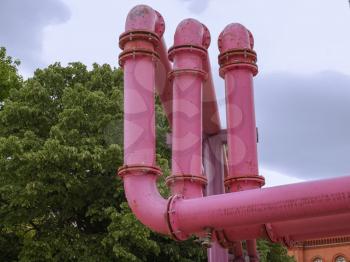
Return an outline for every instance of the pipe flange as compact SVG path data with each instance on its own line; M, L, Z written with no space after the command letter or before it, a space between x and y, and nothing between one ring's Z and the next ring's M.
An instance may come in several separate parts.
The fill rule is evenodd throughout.
M131 165L127 165L121 166L118 170L117 176L118 174L122 179L124 175L131 175L129 174L136 175L150 174L152 175L161 176L162 174L161 170L159 167L141 164L135 164Z
M220 66L224 66L227 63L232 60L236 60L241 61L245 63L247 62L252 63L256 63L257 61L257 55L255 51L251 49L245 48L240 49L236 48L232 48L234 49L230 49L222 53L218 56L219 64Z
M177 76L186 74L198 76L205 80L207 79L208 75L204 70L196 69L173 69L175 70L171 70L168 74L168 79L171 80Z
M181 175L172 175L167 177L165 181L168 186L178 181L190 181L190 182L202 184L204 186L208 185L207 184L207 178L203 176L199 175L194 175L188 174L190 175L183 174L179 174Z
M159 60L159 56L157 52L154 51L149 49L140 48L137 48L133 49L129 49L122 52L119 56L119 64L122 68L124 64L126 59L131 58L135 58L138 56L146 56L151 57L152 61L157 61Z
M143 30L131 30L133 31L128 31L121 34L119 38L119 47L123 50L125 46L126 43L130 41L142 40L150 42L155 46L156 46L159 44L160 40L159 36L155 33L151 31Z
M243 175L239 176L232 176L225 178L224 183L225 187L229 186L234 183L240 182L251 181L255 182L258 186L259 187L261 187L265 185L265 179L263 176L255 175Z
M251 70L254 76L258 73L258 68L256 63L257 61L257 56L255 51L251 49L246 48L244 49L230 49L219 55L218 60L220 67L219 73L221 77L224 77L224 74L228 71L238 67L241 68L247 68Z
M172 238L178 241L182 241L188 239L189 235L184 232L183 232L178 228L179 224L179 219L176 212L176 203L184 199L183 196L179 195L174 195L169 198L168 202L167 215L167 221L169 229L170 235L171 233Z
M207 49L204 47L196 45L178 45L170 48L168 52L168 57L170 61L173 61L175 55L179 53L180 52L190 52L195 53L199 55L204 59L207 57Z

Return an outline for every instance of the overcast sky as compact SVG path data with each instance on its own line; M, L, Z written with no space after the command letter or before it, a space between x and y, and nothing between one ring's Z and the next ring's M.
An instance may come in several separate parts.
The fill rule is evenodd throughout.
M212 43L209 50L214 74L218 71L217 60L218 51L216 43L218 35L228 23L237 22L242 23L253 33L255 40L255 49L258 54L259 75L255 78L255 93L257 124L259 128L259 157L261 174L265 176L269 185L350 174L350 9L348 0L271 1L223 0L172 0L168 1L156 0L130 1L102 0L98 1L76 0L0 0L0 45L7 47L8 53L22 61L21 73L29 77L37 67L44 67L58 60L64 65L71 61L81 61L91 66L92 62L105 63L117 66L118 46L118 36L123 32L125 19L129 10L137 4L148 4L162 14L166 23L165 37L168 46L172 45L172 37L178 22L189 17L195 18L207 25L211 33ZM214 75L222 121L225 116L223 80Z

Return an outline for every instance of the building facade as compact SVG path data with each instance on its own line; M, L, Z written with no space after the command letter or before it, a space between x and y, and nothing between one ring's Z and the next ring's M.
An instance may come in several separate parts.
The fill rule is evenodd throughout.
M350 262L350 236L346 236L344 237L339 237L325 238L313 240L310 240L298 243L295 247L289 249L289 255L294 256L297 262Z

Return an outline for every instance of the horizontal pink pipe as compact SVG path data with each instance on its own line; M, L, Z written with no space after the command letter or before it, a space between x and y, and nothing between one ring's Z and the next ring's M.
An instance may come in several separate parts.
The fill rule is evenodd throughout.
M330 216L319 217L311 219L296 220L294 221L278 222L271 224L272 228L276 233L277 235L286 236L292 240L297 241L319 238L327 236L348 235L350 234L350 213L341 214Z
M337 214L350 212L350 177L343 177L331 179L299 183L290 185L230 193L221 195L210 196L200 199L190 199L177 202L177 215L179 223L178 229L185 232L197 232L206 227L217 228L226 228L234 226L250 225L305 218Z
M270 223L270 228L275 240L282 241L285 239L289 239L293 241L300 241L330 236L345 235L350 234L350 213L344 213L329 216L325 216L302 219ZM261 238L269 238L264 225L253 225L229 228L224 230L228 241L235 241L240 239Z

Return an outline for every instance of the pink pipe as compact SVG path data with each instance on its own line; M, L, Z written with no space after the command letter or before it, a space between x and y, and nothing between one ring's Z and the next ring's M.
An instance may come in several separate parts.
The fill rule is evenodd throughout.
M252 262L260 262L257 250L257 246L256 239L250 239L246 240L247 250L248 255L249 257L249 261Z
M214 84L212 76L211 67L210 63L209 56L207 56L203 65L204 69L207 73L207 78L204 84L203 91L203 128L203 132L208 135L213 135L219 133L221 128L218 105L217 103L215 91Z
M165 234L170 234L180 240L185 239L192 234L213 229L225 229L234 226L241 226L252 225L338 214L349 213L350 209L350 177L337 178L326 180L302 183L265 189L257 189L205 197L201 198L185 199L176 195L167 200L161 197L156 186L156 176L160 174L160 170L154 167L155 161L154 93L155 77L155 61L159 55L153 51L163 32L158 27L162 20L154 10L146 6L138 6L132 10L127 19L126 33L121 38L124 50L120 57L120 62L124 67L125 78L124 83L125 87L124 106L125 114L124 129L124 156L125 166L119 170L119 175L123 177L126 196L131 209L139 220L154 231ZM144 23L135 20L139 15ZM142 31L138 35L131 30ZM144 31L149 31L145 35Z
M249 257L249 261L252 262L257 262L261 261L259 259L257 248L257 244L256 239L247 239L246 241L246 245L247 253Z
M233 243L233 247L231 248L233 252L234 256L233 262L245 262L243 251L243 249L241 241L236 241Z
M210 43L210 36L206 27L195 19L186 19L179 24L176 30L174 38L174 45L169 51L169 59L173 60L173 70L170 75L173 83L173 119L172 142L172 176L167 178L167 183L170 187L173 194L180 194L186 198L203 197L203 188L206 183L206 179L202 172L202 93L203 83L206 73L203 69L203 62L207 55L207 49Z
M350 176L317 181L311 181L282 186L229 193L221 195L210 196L202 198L184 200L178 199L175 204L176 208L176 220L178 224L177 228L181 231L186 232L200 232L204 227L215 228L228 228L234 226L261 224L289 220L299 219L346 213L350 212Z
M159 193L156 186L156 181L157 175L161 173L156 168L152 168L155 164L155 108L154 104L155 68L155 55L154 51L161 38L164 31L164 22L161 16L150 7L143 5L139 5L132 9L127 16L126 25L126 33L122 34L120 38L120 45L124 50L120 56L120 63L123 67L124 71L124 159L125 166L118 172L123 178L126 197L131 208L136 217L144 224L157 232L165 234L169 234L165 213L167 209L167 201L162 198ZM128 169L130 165L133 169Z
M173 96L171 83L168 79L168 75L171 71L172 67L168 58L167 48L163 37L162 37L159 45L157 45L155 49L159 56L159 60L156 66L155 79L155 86L161 102L164 111L167 117L170 126L172 126L172 106Z
M257 74L257 69L251 66L247 66L244 59L240 61L241 53L248 52L254 53L253 48L254 42L252 34L246 28L239 24L229 24L222 32L219 37L218 42L220 53L219 59L220 67L220 75L225 78L226 98L227 126L228 156L228 165L229 172L224 184L229 188L231 192L258 188L264 185L264 178L258 175L257 146L256 147L257 139L255 117L253 89L253 74ZM256 240L252 239L246 241L248 254L251 262L259 261L256 248Z
M226 241L234 241L243 238L249 239L250 238L266 238L274 242L280 242L287 245L297 241L319 238L329 236L346 235L350 234L350 224L347 222L350 221L350 214L347 213L335 215L295 220L287 220L287 221L271 223L266 225L256 225L237 227L230 228L225 230Z
M228 150L228 165L229 171L228 176L225 181L226 185L231 188L231 192L260 187L264 184L264 179L258 175L257 144L257 139L254 108L253 81L253 77L257 72L257 68L255 64L256 55L253 49L253 38L249 31L243 26L239 24L229 24L222 32L219 37L218 42L220 53L219 59L220 69L220 76L225 79L226 95L227 134ZM249 65L246 61L251 59L253 60Z

